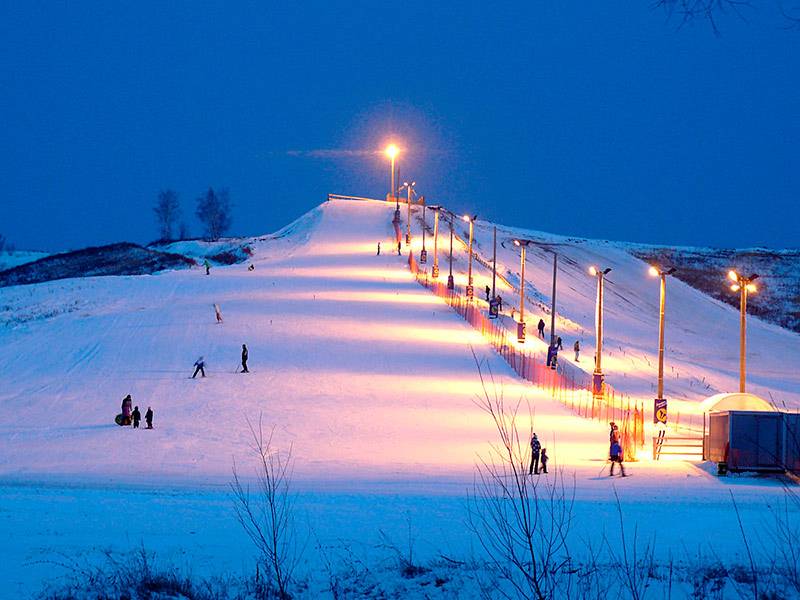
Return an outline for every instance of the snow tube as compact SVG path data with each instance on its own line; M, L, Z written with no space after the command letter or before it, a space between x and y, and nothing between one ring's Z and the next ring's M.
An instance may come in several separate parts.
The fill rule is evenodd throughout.
M115 418L115 423L120 426L130 425L131 424L129 416L126 420L126 417L122 414L118 414Z

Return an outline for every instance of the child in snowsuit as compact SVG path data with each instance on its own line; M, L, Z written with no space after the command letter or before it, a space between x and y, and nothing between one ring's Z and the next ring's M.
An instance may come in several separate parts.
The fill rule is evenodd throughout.
M531 461L529 469L529 474L539 474L539 463L540 457L541 445L537 437L536 433L534 433L531 440L530 444L531 448Z
M611 467L610 472L610 476L614 476L614 468L617 463L619 465L620 471L622 477L626 477L625 471L623 465L623 454L621 446L618 441L614 441L611 445L610 453Z
M192 377L194 379L196 376L199 371L203 377L205 377L204 366L204 360L202 356L193 364L196 368Z
M145 420L147 425L146 429L153 429L152 420L153 422L153 411L151 407L148 407L148 408L145 414Z
M141 414L138 408L138 406L136 406L133 411L131 416L132 416L133 427L135 428L139 428L139 426L141 419Z
M540 460L541 460L541 472L546 474L548 473L547 468L547 463L549 459L549 458L546 452L546 448L542 448Z

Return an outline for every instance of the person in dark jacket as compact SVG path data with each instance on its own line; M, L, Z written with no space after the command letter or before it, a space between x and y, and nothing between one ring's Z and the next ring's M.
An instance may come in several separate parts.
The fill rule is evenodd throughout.
M530 443L531 449L531 461L529 469L529 474L539 474L539 465L541 446L540 442L537 437L536 433L534 432Z
M545 324L544 320L540 318L537 328L538 328L538 332L539 336L543 339L545 338L544 332L545 328Z
M561 337L559 336L557 336L556 341L556 347L559 351L562 350L563 350L563 342Z
M246 345L242 343L242 348L241 359L242 369L241 373L249 373L247 365L248 356L249 356L248 350Z
M139 426L141 419L141 414L138 408L138 406L136 406L133 411L131 415L134 429L135 428L139 428Z
M619 464L620 473L622 477L626 477L626 476L623 464L623 452L620 444L618 441L614 441L611 445L610 452L611 467L610 472L610 476L614 476L614 469L615 465Z
M497 298L499 312L500 310L502 313L503 305L503 301L501 295L498 294L496 298Z
M206 271L206 275L210 275L210 268L211 266L208 260L204 260L203 266L204 266Z
M574 351L575 359L574 357L575 362L579 362L580 347L580 343L579 340L576 340L573 347Z
M489 285L486 285L485 288L485 293L486 301L489 302L491 293L491 289Z
M201 355L194 364L196 368L192 376L193 380L200 371L202 377L205 377L204 364L204 359Z
M541 472L546 474L548 473L547 468L547 463L549 460L549 458L546 452L546 448L542 448L541 451L540 462L541 460Z
M397 255L400 256L401 254L401 241L398 241L397 244Z
M148 407L148 408L145 414L145 420L147 425L146 429L153 429L153 411L151 407Z
M377 244L377 255L380 255L381 251L381 244L380 240Z
M129 393L123 400L121 405L122 417L122 422L121 424L126 426L131 424L132 404L132 399Z

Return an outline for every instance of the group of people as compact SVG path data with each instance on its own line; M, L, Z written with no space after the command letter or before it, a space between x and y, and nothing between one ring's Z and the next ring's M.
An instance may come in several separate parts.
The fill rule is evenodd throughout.
M134 429L139 428L142 417L138 406L134 407L131 395L129 394L123 399L121 408L122 412L120 425L127 426L133 425ZM153 420L154 414L152 408L149 406L144 416L146 424L146 429L153 429Z
M237 371L240 373L250 373L248 367L249 351L246 344L242 344L241 357L241 371ZM203 356L201 356L192 364L195 368L193 375L191 377L193 380L200 372L201 377L206 377L205 370L205 361Z
M530 444L531 448L531 460L529 470L529 475L533 474L537 475L541 473L547 474L547 464L549 460L546 449L542 447L536 433L533 433Z

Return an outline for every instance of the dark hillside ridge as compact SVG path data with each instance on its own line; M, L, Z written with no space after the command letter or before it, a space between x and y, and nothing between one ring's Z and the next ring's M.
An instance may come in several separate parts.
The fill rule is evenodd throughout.
M170 269L188 268L196 264L194 260L181 255L148 249L132 243L123 242L104 246L94 247L53 255L0 272L0 287L33 284L60 279L80 277L130 275L142 275Z
M720 249L645 247L639 246L630 250L633 255L647 262L677 269L674 276L691 286L735 308L739 308L739 294L731 291L727 273L732 269L745 276L755 273L759 274L756 293L748 295L748 312L770 322L800 333L800 250L774 250L763 248L739 250Z

